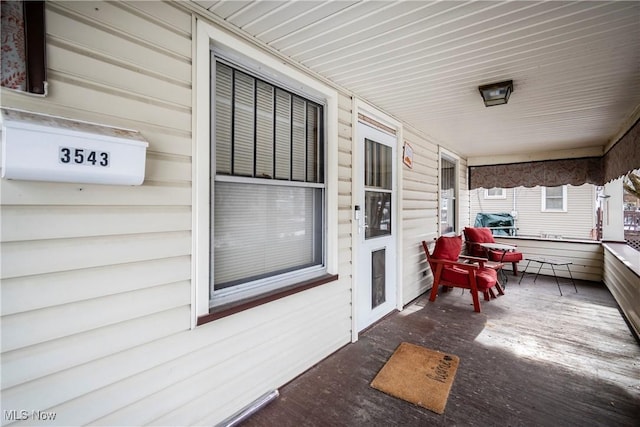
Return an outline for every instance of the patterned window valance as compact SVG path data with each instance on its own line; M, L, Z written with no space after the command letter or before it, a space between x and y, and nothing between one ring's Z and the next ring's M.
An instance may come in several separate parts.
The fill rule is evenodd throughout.
M590 183L596 185L603 185L607 182L620 177L635 169L640 168L640 129L637 122L604 156L584 158L541 161L493 165L469 166L469 189L498 187L503 188L544 186L579 185Z
M16 90L39 94L46 94L46 67L44 15L44 1L6 1L2 0L1 5L1 18L0 27L2 42L1 71L1 86Z
M603 157L604 177L604 182L608 182L624 175L633 170L640 168L640 128L638 121L631 128Z

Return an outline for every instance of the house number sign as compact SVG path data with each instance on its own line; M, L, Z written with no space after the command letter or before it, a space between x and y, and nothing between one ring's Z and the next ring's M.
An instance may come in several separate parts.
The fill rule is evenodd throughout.
M59 149L59 161L64 164L84 165L102 167L108 167L110 162L110 157L109 152L91 150L87 149L60 146Z
M2 155L0 157L0 178L12 180L115 185L142 185L145 177L146 151L148 143L138 131L79 121L23 111L0 108L1 120Z

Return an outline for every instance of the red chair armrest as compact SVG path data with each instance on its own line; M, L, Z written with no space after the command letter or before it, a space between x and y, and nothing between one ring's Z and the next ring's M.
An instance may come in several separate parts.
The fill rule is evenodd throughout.
M465 255L462 255L458 258L469 261L473 263L478 263L480 268L483 268L485 263L489 260L485 259L487 258L483 258Z
M453 261L440 259L431 259L430 262L437 264L441 264L445 267L455 267L463 269L468 271L477 270L483 267L482 265L478 265L470 263L466 263ZM488 260L480 258L479 260L483 263Z

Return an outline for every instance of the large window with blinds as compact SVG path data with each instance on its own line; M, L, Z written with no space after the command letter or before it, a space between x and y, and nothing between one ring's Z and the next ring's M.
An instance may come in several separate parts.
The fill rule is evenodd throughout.
M440 163L440 233L444 234L456 232L457 208L457 182L456 178L457 174L457 164L456 160L441 154Z
M235 299L247 297L283 286L291 278L322 272L324 265L325 182L323 128L324 114L323 105L254 75L214 55L212 59L212 105L213 109L212 148L213 155L211 185L211 256L210 307L232 294Z

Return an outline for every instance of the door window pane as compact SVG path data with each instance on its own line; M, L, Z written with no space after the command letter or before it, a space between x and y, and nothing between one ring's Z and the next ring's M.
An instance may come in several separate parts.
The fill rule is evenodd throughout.
M391 235L391 192L365 191L365 238L367 239L380 236Z
M392 186L392 154L391 147L366 139L365 142L365 162L364 166L365 172L365 186L391 190Z
M392 178L392 148L369 139L365 139L364 166L365 188L365 239L391 234L391 200Z
M373 309L382 304L386 301L385 286L386 288L386 264L385 266L386 252L384 248L371 253L371 297L372 295L371 308Z

